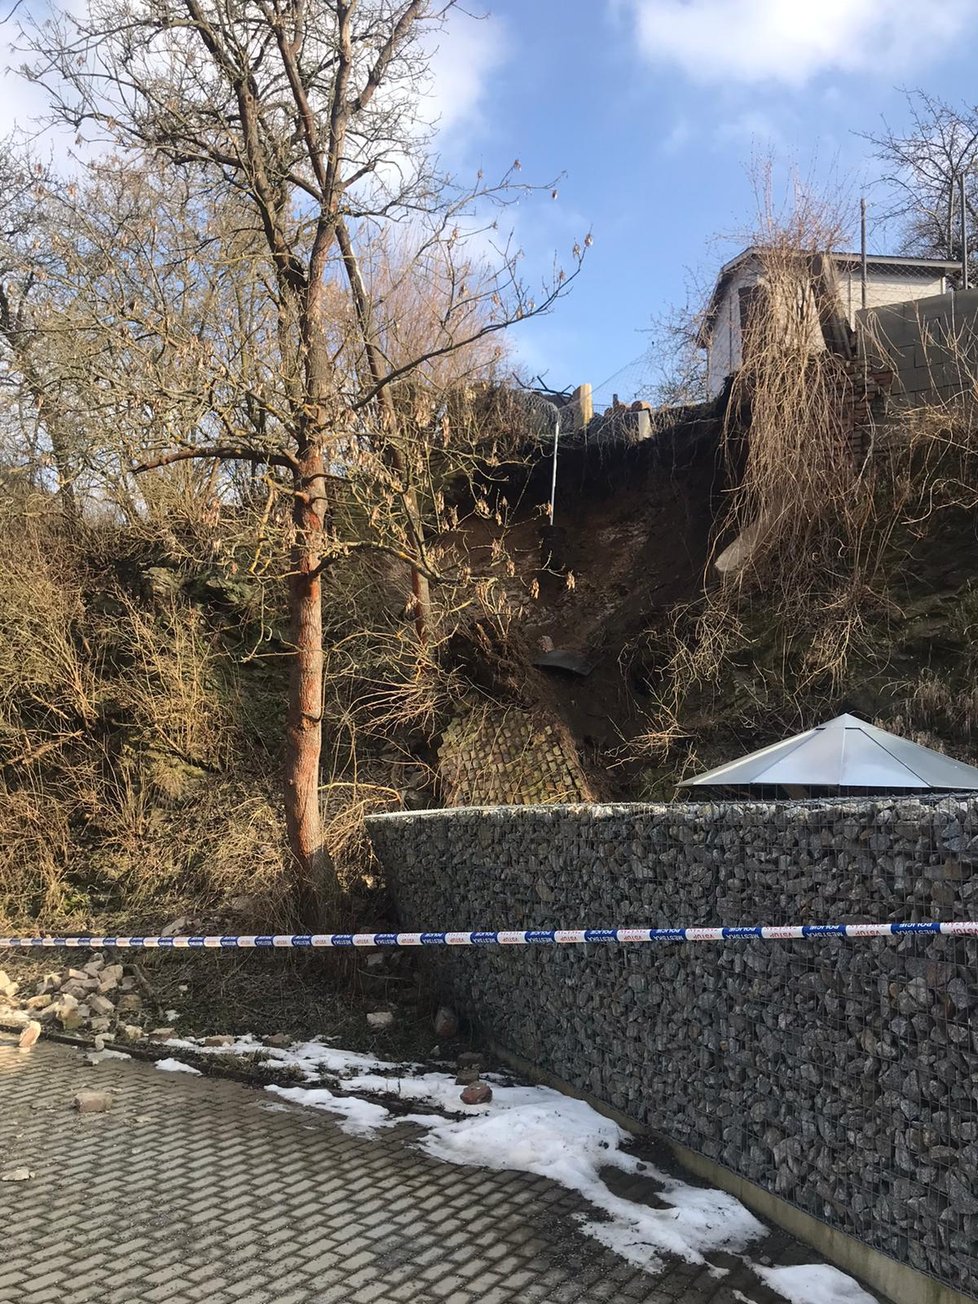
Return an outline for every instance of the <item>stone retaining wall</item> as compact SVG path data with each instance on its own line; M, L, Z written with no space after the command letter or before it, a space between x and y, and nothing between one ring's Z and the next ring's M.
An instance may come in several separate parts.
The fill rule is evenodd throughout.
M504 1047L837 1227L962 1291L978 1295L978 1041L971 1017L978 1004L978 942L974 939L908 938L899 942L822 940L806 942L472 949L431 953L445 990ZM878 802L486 808L376 817L369 821L371 837L389 876L404 928L442 929L831 922L978 918L978 802L901 799Z
M572 739L564 726L540 713L480 702L469 707L446 728L439 752L439 780L443 800L447 806L463 806L479 803L522 805L588 801L594 797L582 768Z

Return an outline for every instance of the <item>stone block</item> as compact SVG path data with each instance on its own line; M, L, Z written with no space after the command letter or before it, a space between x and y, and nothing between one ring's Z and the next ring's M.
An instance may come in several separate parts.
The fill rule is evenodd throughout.
M72 1102L74 1107L80 1114L99 1113L108 1111L112 1104L112 1096L108 1091L84 1090L77 1093Z

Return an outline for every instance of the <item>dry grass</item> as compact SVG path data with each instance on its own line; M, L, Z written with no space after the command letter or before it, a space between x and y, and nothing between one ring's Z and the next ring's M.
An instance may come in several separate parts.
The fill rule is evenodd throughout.
M750 242L760 251L760 294L744 337L744 364L735 378L722 438L730 488L716 522L702 600L674 614L670 656L639 752L661 764L667 756L680 771L690 768L691 720L726 712L733 731L763 738L775 720L800 724L835 708L861 666L865 675L885 670L887 631L898 615L906 555L935 535L942 512L971 512L978 504L978 349L969 329L941 342L941 366L956 363L960 379L956 401L915 409L870 435L871 456L862 458L852 446L853 368L822 346L818 296L812 287L824 264L817 256L841 245L837 223L823 206L800 194L786 219L768 210ZM910 693L902 718L922 729L941 714L925 700L935 685L923 678Z
M232 896L253 896L270 924L287 913L287 856L263 748L250 741L243 723L239 690L218 628L198 608L174 595L140 599L97 562L121 543L93 526L69 533L44 495L5 499L0 519L0 924L55 927L162 922L172 913L214 913Z
M281 617L268 600L278 578L253 580L256 598L229 612L225 593L239 584L245 520L212 523L216 542L205 562L189 563L202 542L192 513L126 527L85 524L68 533L49 499L40 493L6 501L0 512L0 927L143 928L180 915L217 921L233 898L246 897L255 927L286 927L291 921L289 858L279 803L281 723L288 661ZM325 841L347 891L374 883L378 871L363 827L366 816L433 790L431 744L469 686L445 655L454 635L481 619L504 631L510 615L504 582L472 579L461 557L443 550L436 560L453 579L434 587L426 641L419 641L404 595L410 593L410 570L400 563L367 551L341 560L331 570L325 605L327 666L322 792Z

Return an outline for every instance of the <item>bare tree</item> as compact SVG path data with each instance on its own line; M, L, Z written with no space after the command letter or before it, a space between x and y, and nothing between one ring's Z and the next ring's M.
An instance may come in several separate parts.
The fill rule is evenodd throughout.
M35 482L48 482L53 468L55 485L65 515L72 520L76 514L75 478L78 470L77 443L72 422L52 389L52 369L39 327L39 314L45 314L46 284L52 258L44 235L48 226L44 198L51 190L49 173L8 140L0 144L0 343L3 349L3 380L14 395L17 432L13 439L12 462L25 464Z
M978 212L978 177L975 166L978 159L978 106L952 106L939 97L920 90L905 92L910 124L904 132L897 132L884 122L882 132L863 134L886 169L882 179L891 191L891 201L883 216L898 222L906 253L960 260L960 183L964 177L968 228L972 249Z
M412 275L423 279L434 252L449 267L476 230L487 236L486 208L510 202L524 190L510 172L497 183L462 187L439 172L423 107L431 50L456 0L95 0L85 18L62 13L28 31L34 78L48 89L54 115L84 131L93 125L115 150L135 151L155 162L162 175L248 216L255 239L235 253L228 233L217 235L210 252L225 273L237 266L243 282L262 285L276 327L274 367L239 381L238 399L249 420L212 439L217 413L204 411L190 428L159 430L136 467L140 473L197 460L265 466L288 485L292 541L288 585L293 652L287 724L286 821L296 863L302 910L311 924L321 919L333 875L324 851L318 790L323 718L322 586L332 560L357 546L394 550L384 538L345 538L336 502L349 484L351 456L364 447L386 471L387 491L403 513L406 556L411 564L419 638L424 636L425 583L438 578L426 562L423 531L398 420L397 388L431 364L554 304L581 265L579 248L569 277L557 268L534 297L519 274L520 250L488 235L488 267L478 281L449 278L434 337L397 358L388 351L382 311L363 267L377 234L399 225L410 233L414 253ZM483 311L472 317L473 295Z

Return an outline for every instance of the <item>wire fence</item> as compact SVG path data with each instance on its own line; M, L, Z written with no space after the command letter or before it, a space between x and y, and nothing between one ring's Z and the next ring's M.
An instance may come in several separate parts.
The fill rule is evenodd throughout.
M458 928L478 930L515 913L528 928L641 919L654 931L683 920L686 942L708 935L718 945L634 946L570 946L480 947L472 954L438 946L432 953L446 983L502 1045L859 1239L966 1293L978 1295L978 941L972 921L978 914L978 805L973 799L906 797L888 799L470 811L375 820L370 830L408 923L432 918L449 901Z

